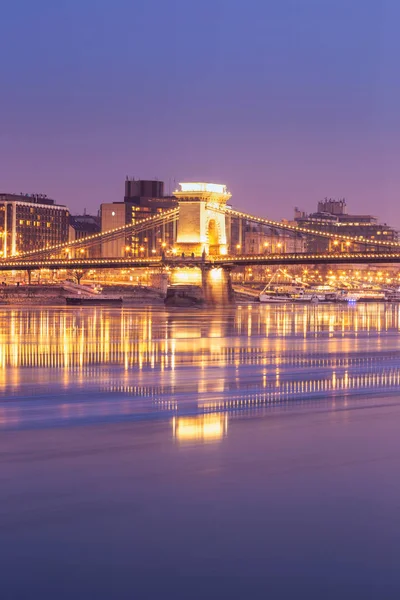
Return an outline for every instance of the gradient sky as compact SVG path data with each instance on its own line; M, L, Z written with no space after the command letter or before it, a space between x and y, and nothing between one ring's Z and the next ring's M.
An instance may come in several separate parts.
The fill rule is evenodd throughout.
M1 19L0 191L45 193L70 207L71 212L96 211L101 202L122 201L125 176L162 179L166 182L200 180L227 183L235 207L273 218L291 218L295 204L310 212L324 196L346 197L352 213L372 213L400 228L400 170L398 166L400 151L400 35L400 2L396 0L59 0L4 0Z

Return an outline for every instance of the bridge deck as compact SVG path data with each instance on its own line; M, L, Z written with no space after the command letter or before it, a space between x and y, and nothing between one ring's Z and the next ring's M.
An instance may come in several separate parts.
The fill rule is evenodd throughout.
M203 258L199 257L167 257L133 258L129 257L121 258L86 258L66 259L56 258L52 259L30 260L8 259L0 261L0 271L50 269L54 270L61 269L145 268L180 267L229 267L267 265L292 265L297 264L301 265L316 264L362 264L385 263L400 263L400 252L380 252L326 253L303 253L281 254L237 256L219 256Z

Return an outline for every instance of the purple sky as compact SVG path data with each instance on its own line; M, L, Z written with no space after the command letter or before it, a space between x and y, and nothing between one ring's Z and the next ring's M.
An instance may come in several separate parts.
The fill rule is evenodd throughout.
M235 207L273 218L291 218L295 204L311 212L324 196L346 196L351 212L374 214L400 228L400 170L398 166L400 151L400 38L398 31L400 4L397 0L112 0L6 0L1 16L0 191L45 193L76 211L96 211L101 202L122 200L125 175L166 181L203 180L228 184Z

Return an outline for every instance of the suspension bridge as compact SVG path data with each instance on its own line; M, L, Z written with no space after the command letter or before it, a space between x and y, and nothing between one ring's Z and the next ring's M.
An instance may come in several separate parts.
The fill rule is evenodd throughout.
M230 195L224 185L200 183L181 184L181 189L175 193L178 200L178 207L148 217L137 222L92 235L70 242L46 247L39 250L18 253L0 260L0 271L27 271L29 275L37 269L70 269L80 271L95 269L155 268L172 270L178 268L199 268L203 274L215 269L222 269L229 274L232 269L246 266L321 265L400 263L400 242L394 241L331 233L313 228L301 227L290 223L277 221L235 210L228 205ZM301 240L303 251L264 253L246 252L245 237L251 227L261 231L275 232L293 240ZM322 237L326 242L326 252L307 252L308 242ZM156 242L150 250L143 246L133 245L132 240L138 240L141 236L152 237ZM120 256L106 256L104 250L110 241L118 242L112 246L120 248ZM173 233L167 237L166 231L169 224Z

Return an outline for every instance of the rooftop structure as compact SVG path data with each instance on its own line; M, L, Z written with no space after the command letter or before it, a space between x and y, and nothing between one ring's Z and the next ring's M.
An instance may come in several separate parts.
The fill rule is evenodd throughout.
M347 205L345 199L336 200L331 198L325 198L324 201L318 202L317 212L322 213L328 213L334 215L345 215L347 212Z
M42 194L32 193L31 194L25 193L15 194L17 193L0 193L0 201L15 202L27 202L32 204L51 205L55 205L55 200L48 198L46 194Z
M125 201L131 201L147 198L164 198L164 182L157 180L145 180L130 178L127 177L125 181Z
M220 184L201 182L185 182L183 183L179 183L181 190L174 190L174 196L181 201L201 201L214 202L224 206L231 197L226 185Z

